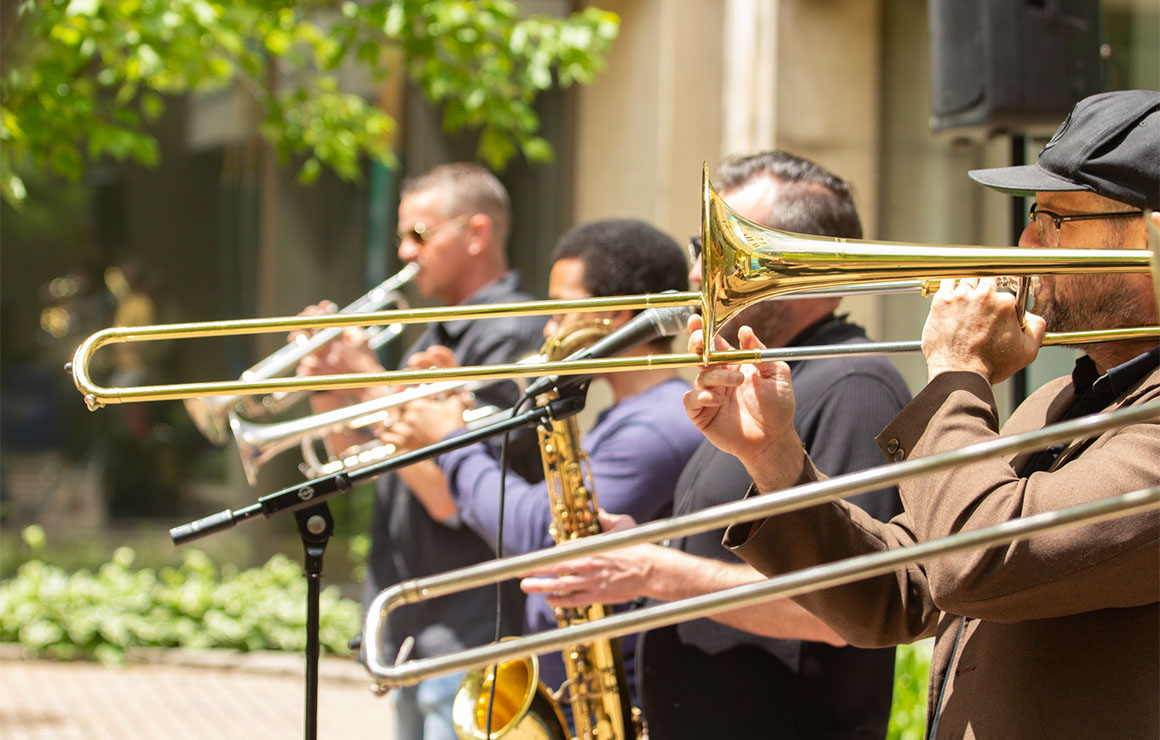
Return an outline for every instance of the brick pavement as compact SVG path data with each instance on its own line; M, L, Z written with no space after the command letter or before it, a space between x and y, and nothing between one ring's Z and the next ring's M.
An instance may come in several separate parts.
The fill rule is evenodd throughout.
M236 656L225 659L193 660L166 658L163 662L110 667L84 662L53 662L13 659L10 653L0 657L0 737L4 740L127 740L164 738L229 740L236 737L257 740L303 737L304 685L302 657L288 655ZM323 740L330 738L390 740L390 700L372 696L366 671L351 661L324 658L320 667L318 737Z

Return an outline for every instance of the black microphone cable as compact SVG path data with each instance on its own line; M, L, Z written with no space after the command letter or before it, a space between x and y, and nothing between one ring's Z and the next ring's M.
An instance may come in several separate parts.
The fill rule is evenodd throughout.
M509 429L502 437L500 459L499 516L496 540L496 559L503 557L504 512L505 508L508 446L511 433ZM488 738L492 737L492 721L495 693L499 675L499 663L494 666L489 690L484 737ZM503 636L503 583L496 583L496 608L495 641L499 642ZM523 395L512 409L512 416L517 415L524 404L530 399Z

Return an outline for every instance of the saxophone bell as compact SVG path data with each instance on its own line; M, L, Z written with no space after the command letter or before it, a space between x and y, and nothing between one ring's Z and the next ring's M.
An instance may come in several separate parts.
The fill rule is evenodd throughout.
M452 712L453 725L460 740L495 740L502 738L525 740L569 740L567 725L556 699L544 684L539 681L539 664L536 655L468 673L462 682L454 700ZM487 734L489 710L491 714L491 735ZM491 691L493 683L495 687L494 698Z

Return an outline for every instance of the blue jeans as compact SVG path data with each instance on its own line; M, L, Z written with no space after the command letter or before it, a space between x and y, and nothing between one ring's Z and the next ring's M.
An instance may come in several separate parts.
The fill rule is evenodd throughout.
M451 718L454 697L463 677L461 673L429 679L416 685L396 689L392 692L396 714L396 740L457 740Z

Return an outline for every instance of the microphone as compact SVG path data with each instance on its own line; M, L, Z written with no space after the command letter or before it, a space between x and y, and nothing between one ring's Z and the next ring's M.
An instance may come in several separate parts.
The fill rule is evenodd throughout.
M608 335L586 348L573 353L564 359L565 362L577 360L592 359L615 356L626 350L653 339L674 336L685 328L692 313L691 307L656 307L642 312ZM560 376L543 376L527 386L524 396L530 398L555 388L559 389L581 384L590 380L591 375Z

